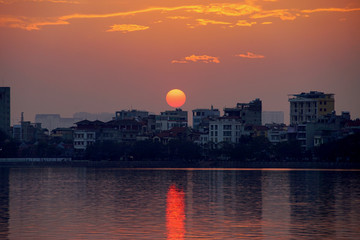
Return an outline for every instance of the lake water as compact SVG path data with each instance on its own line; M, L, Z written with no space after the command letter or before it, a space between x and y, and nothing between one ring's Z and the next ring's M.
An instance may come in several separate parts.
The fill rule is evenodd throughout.
M229 239L360 239L360 171L312 170L296 170L276 169L270 170L222 169L202 170L186 169L126 169L78 168L0 168L0 239L20 240L27 239L65 239Z

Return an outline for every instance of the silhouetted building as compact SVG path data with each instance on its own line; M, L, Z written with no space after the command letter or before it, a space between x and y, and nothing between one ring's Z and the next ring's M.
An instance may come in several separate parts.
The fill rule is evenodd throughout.
M237 103L237 106L234 108L224 108L224 116L231 117L236 117L240 119L240 120L243 124L260 125L262 124L262 103L260 99L256 99L248 103Z
M309 122L303 124L299 124L296 126L297 130L297 139L301 145L304 150L313 148L315 146L319 146L319 145L345 137L348 134L345 132L343 132L345 126L348 121L348 114L336 115L334 111L332 114L325 115L318 118L317 121Z
M187 127L188 125L188 113L187 111L183 111L179 108L175 110L170 110L163 112L161 112L161 114L156 116L156 131L158 132L168 130L175 127Z
M72 128L57 128L53 130L52 129L50 136L53 138L58 138L64 141L73 141L74 133L74 129Z
M37 141L46 140L48 136L48 130L41 127L41 123L32 123L29 121L23 121L23 119L19 125L14 125L12 128L12 135L14 139L20 141L20 142L33 143Z
M116 120L135 119L133 118L143 119L148 117L149 113L147 111L131 110L123 110L121 111L117 111L115 117Z
M0 87L0 130L6 133L6 134L10 134L10 87Z
M205 121L203 121L207 118L211 117L215 118L220 117L220 112L218 109L214 109L212 105L210 109L196 109L192 110L193 114L193 127L195 130L199 130L201 125L203 125Z
M334 111L334 104L335 100L334 98L334 94L330 93L331 94L326 94L322 92L315 91L311 91L308 93L294 94L290 95L289 101L290 103L290 124L292 125L304 123L309 122L316 122L320 117L325 115L330 114Z
M267 137L270 142L274 144L275 144L288 141L288 129L286 125L284 124L278 124L272 123L274 124L266 124L267 129L268 127L267 133Z

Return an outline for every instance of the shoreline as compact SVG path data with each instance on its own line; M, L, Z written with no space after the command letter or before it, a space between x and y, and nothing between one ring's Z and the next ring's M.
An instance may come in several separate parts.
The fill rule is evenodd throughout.
M271 162L251 162L229 161L190 161L186 162L182 161L150 161L152 160L144 161L96 161L80 160L56 159L51 161L42 159L38 159L35 161L30 161L29 159L22 161L18 159L15 161L0 159L0 167L13 167L17 168L26 167L72 167L117 168L168 168L172 169L179 168L193 168L197 169L226 168L232 169L239 168L262 169L272 168L273 169L347 169L360 170L360 163L350 162Z

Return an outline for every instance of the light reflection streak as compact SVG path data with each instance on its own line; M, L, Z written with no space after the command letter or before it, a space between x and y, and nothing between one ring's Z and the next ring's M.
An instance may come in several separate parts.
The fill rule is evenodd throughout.
M184 190L177 188L173 183L169 188L167 195L166 219L167 235L167 240L183 240L185 233L185 211Z

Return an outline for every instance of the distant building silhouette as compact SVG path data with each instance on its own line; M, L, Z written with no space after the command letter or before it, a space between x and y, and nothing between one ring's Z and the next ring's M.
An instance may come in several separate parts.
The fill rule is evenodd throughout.
M57 128L67 128L75 126L75 122L82 120L81 118L64 118L59 115L61 114L36 114L35 118L35 122L37 123L41 123L41 126L44 128L48 129L49 132Z
M73 114L73 118L78 119L79 119L78 121L82 120L86 120L93 121L97 120L105 122L113 120L114 116L114 113L109 113L105 112L99 113L78 112Z
M10 87L0 87L0 130L6 133L6 134L10 134Z
M263 111L262 114L262 125L269 124L274 124L272 123L279 124L283 124L284 122L284 112L282 111Z

